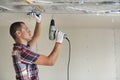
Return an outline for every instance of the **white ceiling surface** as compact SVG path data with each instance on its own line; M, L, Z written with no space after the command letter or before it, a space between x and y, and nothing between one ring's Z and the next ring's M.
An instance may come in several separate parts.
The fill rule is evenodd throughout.
M86 14L91 13L116 13L120 14L120 0L33 0L32 4L27 3L25 0L0 0L0 12L29 12L33 9L34 9L35 6L39 6L44 10L41 12L46 13L60 13L58 14L63 13L88 13Z
M99 15L91 14L54 14L53 18L54 17L56 27L61 30L69 29L73 29L73 31L80 28L95 29L93 28L102 29L100 28L105 29L116 29L114 28L120 29L120 15L112 14L106 14L102 15L104 14ZM24 13L0 13L1 18L0 19L0 28L5 27L7 27L9 29L10 24L16 21L23 21L29 26L27 27L31 27L34 26L35 22L34 16L28 16ZM45 14L43 15L42 16L42 25L44 29L45 27L45 30L48 30L52 16L52 14Z

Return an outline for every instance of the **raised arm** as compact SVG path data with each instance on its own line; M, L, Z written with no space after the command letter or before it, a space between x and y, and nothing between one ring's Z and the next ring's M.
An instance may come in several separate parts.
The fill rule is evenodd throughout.
M49 55L48 56L42 55L41 54L35 62L35 64L41 65L45 65L50 66L54 65L57 59L60 49L61 45L63 41L64 33L60 32L58 32L55 45L53 49Z
M39 17L35 15L36 21L36 23L33 36L31 40L30 39L29 43L31 49L32 47L38 40L40 36L41 30L41 15L39 15Z

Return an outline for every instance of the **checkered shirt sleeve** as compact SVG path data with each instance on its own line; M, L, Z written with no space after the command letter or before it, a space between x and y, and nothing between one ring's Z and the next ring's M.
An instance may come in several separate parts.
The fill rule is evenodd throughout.
M23 62L31 64L35 64L34 63L40 55L32 51L27 47L22 47L24 46L20 47L22 46L15 46L14 49L15 52L17 49L18 53L17 55L19 56L19 57L22 63Z

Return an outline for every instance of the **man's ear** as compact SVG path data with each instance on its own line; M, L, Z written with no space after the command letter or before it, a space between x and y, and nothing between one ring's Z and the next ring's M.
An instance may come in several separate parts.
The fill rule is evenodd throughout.
M16 31L16 36L21 36L21 31Z

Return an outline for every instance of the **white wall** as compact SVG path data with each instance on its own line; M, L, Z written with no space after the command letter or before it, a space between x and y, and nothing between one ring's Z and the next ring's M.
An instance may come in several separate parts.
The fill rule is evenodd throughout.
M56 26L61 30L67 33L70 39L72 47L71 59L70 68L70 80L119 80L120 78L119 73L120 75L120 58L119 60L120 56L119 54L120 50L120 40L119 42L120 34L119 36L120 30L119 32L120 24L120 15L98 15L68 14L55 14L54 17L56 22ZM35 21L35 19L31 17L26 16L26 14L22 14L18 13L19 14L13 13L0 13L0 26L0 38L1 36L0 45L0 80L15 80L15 75L14 68L13 68L11 55L12 45L14 42L10 36L9 33L9 27L12 22L21 20L25 22L33 32ZM51 67L45 66L38 66L39 68L39 74L40 80L67 80L66 77L66 72L68 57L68 41L64 40L60 54L58 59L55 65ZM54 45L54 41L50 41L48 38L48 32L50 20L52 15L50 14L43 14L42 27L42 34L40 39L36 46L32 49L40 54L43 54L48 55L52 49Z

